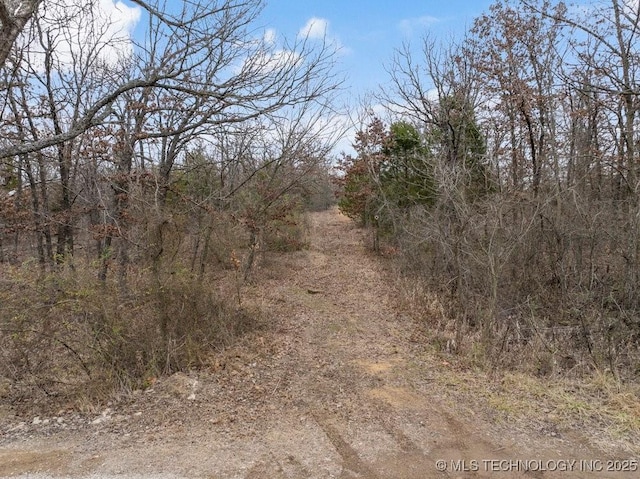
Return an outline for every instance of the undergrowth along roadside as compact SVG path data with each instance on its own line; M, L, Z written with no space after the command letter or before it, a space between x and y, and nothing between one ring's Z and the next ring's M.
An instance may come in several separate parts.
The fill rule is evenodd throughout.
M11 385L1 394L15 405L41 403L52 407L57 403L98 400L106 398L115 391L128 391L146 387L160 375L197 368L205 365L214 352L229 345L238 337L262 325L262 312L238 302L233 288L222 289L220 281L178 269L160 281L145 270L130 271L128 290L122 291L116 281L101 282L89 267L81 265L40 276L33 265L25 264L19 267L3 266L3 286L0 291L0 374Z
M511 371L489 373L466 365L458 359L439 355L429 359L439 365L430 373L433 383L451 405L465 409L469 415L487 414L498 428L502 425L520 426L523 431L533 429L551 437L562 438L573 431L578 431L603 450L618 450L621 446L630 453L637 455L640 451L640 387L634 384L621 384L610 376L602 375L579 379L536 377L529 374Z
M430 364L430 387L435 387L453 407L467 409L469 415L484 414L492 418L498 424L522 425L523 429L533 427L553 437L562 437L567 431L578 430L604 449L622 446L631 453L640 453L640 384L634 381L623 381L610 370L572 363L572 370L565 365L566 351L559 348L553 355L539 342L516 351L501 352L497 359L482 348L480 333L468 327L461 335L449 317L441 295L427 285L400 273L397 267L398 258L383 258L390 283L394 284L400 313L416 325L412 341L413 349L421 360Z

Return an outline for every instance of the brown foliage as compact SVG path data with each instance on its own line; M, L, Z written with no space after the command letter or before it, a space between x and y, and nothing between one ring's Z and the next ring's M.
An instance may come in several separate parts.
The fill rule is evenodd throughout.
M186 272L176 272L159 285L141 271L130 277L129 291L125 296L116 283L99 281L87 266L77 264L74 270L37 277L37 271L27 265L17 268L4 267L3 286L0 296L3 306L0 316L0 377L9 379L12 385L11 394L14 401L46 398L52 406L66 400L95 399L112 392L114 388L125 391L143 387L150 378L180 370L187 370L205 365L213 352L260 325L260 313L239 307L220 295L218 288L207 278L198 278ZM164 334L158 318L164 314L169 319Z

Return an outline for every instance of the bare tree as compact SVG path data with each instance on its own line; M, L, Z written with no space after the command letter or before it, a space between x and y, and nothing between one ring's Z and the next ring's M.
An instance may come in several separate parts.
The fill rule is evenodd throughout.
M457 319L456 329L480 330L487 353L499 355L511 348L527 350L532 330L544 344L544 355L557 356L566 345L573 345L575 354L596 367L627 368L640 349L637 310L640 299L640 243L638 159L638 76L640 69L637 52L640 12L639 3L616 0L594 3L584 8L568 8L561 2L538 0L517 2L497 1L475 22L466 39L454 46L441 46L428 36L419 56L408 45L399 50L389 70L393 88L380 97L396 115L417 122L425 136L433 158L437 200L434 204L411 209L396 238L410 265L418 265L417 271L448 293L442 302L452 305L451 316ZM488 147L481 153L500 187L489 187L482 196L473 195L464 187L470 169L452 167L468 152L462 141L464 129L459 119L470 110L478 121L473 133Z
M562 75L562 51L567 47L560 38L563 24L552 17L565 15L566 7L561 3L552 8L548 2L541 2L540 11L512 7L507 3L496 2L488 13L476 19L473 30L477 51L476 64L484 76L483 81L487 88L485 92L499 105L500 113L508 118L511 152L511 167L512 185L518 189L526 174L535 197L539 192L544 174L555 178L558 189L560 180L555 107L564 93L556 87L556 79Z
M77 114L64 132L56 132L38 140L0 147L0 159L39 150L71 140L93 127L103 123L120 97L128 92L151 88L209 102L201 111L211 108L207 118L192 119L188 125L175 125L178 132L191 129L197 124L201 126L217 116L217 123L224 121L239 121L275 110L286 105L294 105L326 93L330 80L334 48L326 43L318 49L312 40L302 38L289 45L280 46L260 38L254 38L250 28L261 8L261 0L224 0L212 4L208 2L185 2L178 12L167 11L161 2L136 2L149 12L150 18L146 42L136 46L128 64L135 67L125 76L114 74L109 89L98 95ZM84 5L82 10L91 12L91 7Z
M0 3L0 67L4 66L10 54L14 43L26 25L35 13L43 0L2 0Z
M127 214L132 176L137 169L152 173L158 185L155 204L161 206L165 203L175 163L181 160L194 142L206 141L230 124L252 129L252 121L269 116L275 117L293 108L306 112L311 104L325 110L340 82L332 72L335 49L329 43L301 37L289 43L262 37L251 29L261 9L261 1L225 0L218 2L184 2L179 11L162 9L162 3L136 2L150 13L145 39L137 44L124 45L119 50L130 51L129 56L105 57L105 52L126 40L110 38L110 24L96 12L92 4L78 3L72 13L43 9L34 19L17 57L17 67L12 75L20 74L20 81L11 81L10 95L24 87L25 102L14 102L12 107L20 109L2 125L5 139L0 146L0 154L6 164L31 156L46 158L55 171L45 168L40 170L59 183L61 192L56 230L58 256L73 252L73 221L71 212L75 199L85 199L94 213L102 208L105 214L92 218L93 228L100 231L101 257L109 258L113 240L117 236L122 272L127 266L127 243L133 240L127 233ZM104 191L94 187L97 168L111 168L112 201L105 201ZM84 160L80 154L87 145L91 145L92 154L112 159L99 166ZM92 188L71 175L94 178ZM102 152L96 151L97 142L91 137L102 137ZM30 117L33 128L19 126ZM101 197L86 198L88 190ZM163 223L162 212L158 210L158 225Z

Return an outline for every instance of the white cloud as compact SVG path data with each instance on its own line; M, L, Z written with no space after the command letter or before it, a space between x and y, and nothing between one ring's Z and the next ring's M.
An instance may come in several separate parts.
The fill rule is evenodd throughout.
M405 19L400 22L398 26L405 35L410 36L417 30L423 30L436 23L440 21L438 18L428 15L413 18Z
M135 28L140 19L141 11L139 7L130 7L120 1L115 2L112 0L99 0L97 7L100 12L99 18L106 23L107 27L105 34L105 39L111 38L116 44L115 48L107 49L104 53L107 61L116 58L124 53L128 56L133 53L133 48L131 39Z
M120 1L108 0L95 0L91 2L80 0L63 0L59 2L46 3L41 25L49 32L54 42L54 53L61 67L70 66L75 61L85 62L98 60L107 64L114 64L120 59L129 57L133 52L132 34L141 16L141 8L131 7ZM42 50L35 41L31 50L34 55L29 61L35 67L42 64Z
M307 22L298 32L298 38L305 40L310 39L324 41L334 49L337 54L346 55L351 53L351 50L343 45L338 37L330 33L329 28L330 24L328 20L316 17L312 17Z
M268 45L273 45L276 43L277 35L276 30L274 29L267 29L264 34L264 42Z
M303 59L299 53L291 50L278 50L269 55L262 56L261 66L260 71L270 71L281 70L291 68L301 63Z
M280 49L279 50L269 51L262 50L244 59L243 62L232 69L233 73L237 75L242 74L249 74L249 71L256 75L264 75L274 71L283 70L294 68L304 61L303 57L299 53L292 50Z
M129 38L138 22L140 20L141 12L140 8L136 6L130 7L119 1L114 3L113 0L99 0L98 8L104 13L104 18L107 18L111 20L110 31L117 35L123 35Z
M321 18L313 17L308 20L304 27L302 27L298 33L299 37L313 39L322 39L326 38L328 30L329 24L328 20Z

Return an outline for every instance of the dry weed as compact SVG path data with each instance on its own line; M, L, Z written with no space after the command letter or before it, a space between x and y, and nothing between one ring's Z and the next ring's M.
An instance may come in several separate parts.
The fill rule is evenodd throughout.
M128 391L147 386L152 378L168 373L195 368L207 363L212 353L261 324L259 311L239 306L234 299L220 296L218 282L207 276L198 276L186 271L175 271L158 281L148 270L131 270L127 290L123 291L116 281L99 282L90 265L75 264L75 269L39 275L33 266L25 265L19 268L4 267L3 278L11 285L0 293L3 307L0 311L0 378L11 383L8 393L16 403L41 398L53 404L68 401L88 403L118 391Z

